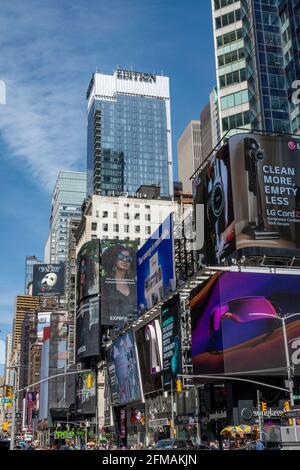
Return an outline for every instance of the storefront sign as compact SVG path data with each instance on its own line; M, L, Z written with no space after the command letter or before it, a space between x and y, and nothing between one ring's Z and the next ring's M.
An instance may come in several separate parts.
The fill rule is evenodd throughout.
M159 419L149 420L149 427L154 428L164 426L169 426L169 420L166 418L163 418Z

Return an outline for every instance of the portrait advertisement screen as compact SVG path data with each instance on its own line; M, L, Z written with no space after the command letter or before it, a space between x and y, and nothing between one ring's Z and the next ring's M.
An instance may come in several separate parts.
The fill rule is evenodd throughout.
M96 407L96 373L92 370L93 371L81 373L76 376L76 407L78 413L95 413Z
M124 405L132 402L141 401L142 397L139 372L135 348L133 332L129 331L113 341L111 349L108 352L108 366L112 403L116 406Z
M64 262L59 264L37 264L33 266L33 296L64 295L64 279L65 271Z
M164 304L161 308L162 341L163 363L163 382L164 388L170 388L171 384L171 381L175 381L177 375L181 373L182 369L181 333L180 330L180 299L178 294Z
M300 375L300 315L291 316L300 312L300 276L291 274L276 274L233 272L224 272L213 275L197 292L193 292L190 300L192 329L192 359L194 374L241 373L254 373L251 375L286 375L286 366L287 362L285 351L283 323L280 316L285 315L290 316L286 321L287 339L291 365L295 366L295 374Z
M112 325L122 326L127 320L129 315L133 315L136 310L136 253L138 245L138 241L102 240L101 243L101 296L102 300L101 315L101 323L105 326L114 326Z
M207 264L212 264L220 262L236 250L242 255L265 255L300 256L300 141L294 140L287 136L270 136L247 133L232 136L228 139L228 143L219 150L216 155L197 177L194 183L195 193L195 204L204 204L205 247L208 254Z
M100 243L98 239L92 240L84 244L80 250L77 256L77 305L83 299L89 296L95 295L99 295L99 263Z
M81 360L85 358L99 355L100 351L100 333L99 310L99 299L97 295L96 297L88 298L82 301L79 307L77 307L76 314L76 356L77 360Z
M135 332L136 343L141 374L141 377L144 395L162 389L162 332L159 318L153 320L146 325Z
M143 246L137 251L137 297L138 311L150 309L154 304L160 301L169 293L174 289L175 281L173 247L173 218L171 214L159 227L151 236Z

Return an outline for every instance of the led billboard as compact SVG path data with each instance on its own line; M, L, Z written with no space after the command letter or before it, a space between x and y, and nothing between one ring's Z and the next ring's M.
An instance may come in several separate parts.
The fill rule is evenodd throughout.
M143 391L144 395L162 389L162 333L160 319L156 318L135 332L135 336L142 381Z
M82 301L76 312L76 356L78 362L84 358L100 355L100 335L99 312L99 299L97 295L96 297L88 298Z
M77 304L85 298L90 296L99 294L99 263L100 243L98 239L92 240L84 244L80 250L77 256Z
M76 382L76 412L85 414L83 413L91 414L95 413L96 409L96 374L93 370L89 372L84 372L77 375Z
M287 315L286 326L291 364L295 367L295 374L300 375L300 315L290 316L299 312L300 298L300 279L299 275L234 272L224 272L213 275L198 292L193 292L190 302L192 327L192 361L195 374L239 373L245 373L277 375L286 375L286 362L282 321L280 315Z
M162 305L161 310L162 343L163 361L163 382L164 388L168 388L171 386L171 382L175 380L178 374L180 374L182 370L181 335L180 328L180 300L179 295L176 295Z
M111 325L123 326L128 319L128 315L132 315L136 310L136 253L138 245L138 241L103 240L101 243L101 307L101 324L105 326L113 326Z
M108 351L108 367L112 402L115 406L119 406L138 401L142 399L139 371L136 355L133 332L129 331L113 341L112 348Z
M33 266L33 296L64 295L64 263L58 264L37 264Z
M195 192L194 199L195 204L204 204L205 248L208 264L219 263L236 250L241 255L267 255L300 256L300 141L294 140L287 136L270 136L247 133L249 134L238 134L229 138L228 143L220 149L198 176L194 183Z
M137 295L138 311L151 308L154 304L162 300L175 286L175 277L173 243L173 218L171 214L158 228L141 248L137 251Z

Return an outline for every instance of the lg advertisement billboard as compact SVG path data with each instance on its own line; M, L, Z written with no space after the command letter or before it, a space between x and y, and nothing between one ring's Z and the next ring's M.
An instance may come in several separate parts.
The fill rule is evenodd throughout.
M162 389L162 369L163 371L162 362L162 333L160 319L158 318L153 320L146 325L135 332L136 343L141 374L143 390L144 395L157 391Z
M205 204L205 250L207 254L207 264L219 263L236 250L241 255L265 255L300 256L300 141L293 140L286 136L271 136L252 134L232 135L226 145L222 147L204 169L194 182L195 194L195 204Z
M33 266L33 296L64 295L64 263L58 264L37 264Z
M150 308L156 303L160 301L174 288L175 282L175 277L173 245L173 218L171 214L159 227L151 236L145 244L141 247L137 253L137 302L139 311Z
M136 354L133 332L129 331L113 341L112 348L108 351L108 366L111 395L111 400L114 406L119 406L142 400L142 395L138 364Z
M290 315L300 312L300 275L233 272L224 272L213 275L198 292L194 292L190 301L192 328L192 359L194 374L243 373L252 373L252 375L286 375L286 361L283 331L283 325L280 315ZM300 375L300 314L286 319L286 328L291 365L295 366L295 375Z
M178 374L180 374L182 370L182 363L180 322L180 300L179 295L176 295L162 305L161 312L162 338L163 366L163 382L164 388L170 388L172 382L174 382Z
M92 240L84 244L80 250L77 257L77 304L81 302L84 298L95 295L99 295L99 265L100 243L98 239L96 240Z
M138 241L103 240L101 243L101 299L101 324L105 326L110 326L114 325L123 326L127 319L128 315L132 315L136 309L136 253L138 245Z
M88 298L82 301L76 312L76 354L77 362L85 358L99 355L100 351L100 336L99 313L99 298L97 296L92 298Z

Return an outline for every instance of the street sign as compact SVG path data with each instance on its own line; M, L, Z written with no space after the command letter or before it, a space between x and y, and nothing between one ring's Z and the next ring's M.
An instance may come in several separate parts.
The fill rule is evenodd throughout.
M294 395L294 400L300 400L300 395Z
M7 403L5 404L12 403L12 400L8 398L2 398L1 401L1 403Z

